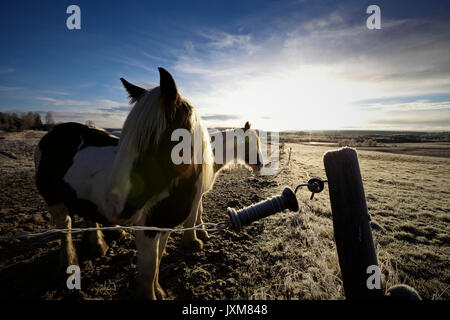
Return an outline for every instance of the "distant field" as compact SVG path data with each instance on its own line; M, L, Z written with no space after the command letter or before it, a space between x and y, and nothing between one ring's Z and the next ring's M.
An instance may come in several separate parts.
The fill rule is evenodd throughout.
M362 147L359 149L366 150L370 150L374 151L401 154L438 157L450 158L450 142L431 142L429 143L419 142L416 143L411 143L389 144L385 145L387 146L373 147Z
M373 151L400 154L423 156L441 157L448 158L450 157L450 143L446 142L417 142L415 143L384 144L386 145L369 147L365 146L357 147L361 150ZM300 144L312 146L326 146L330 147L347 146L351 146L351 144L327 142L316 142L300 142Z
M450 133L446 132L436 133L414 132L398 132L376 131L315 131L311 132L303 132L289 133L285 132L281 133L281 142L292 143L299 143L309 145L343 146L356 147L363 150L401 154L418 155L438 157L450 157Z

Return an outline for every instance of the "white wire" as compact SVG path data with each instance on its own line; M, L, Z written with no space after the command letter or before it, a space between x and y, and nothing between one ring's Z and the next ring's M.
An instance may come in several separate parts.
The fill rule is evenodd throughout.
M147 231L170 232L182 232L192 230L216 231L218 230L217 225L218 227L219 223L203 223L193 227L185 228L179 228L175 229L171 228L163 228L143 226L125 226L103 227L80 228L62 229L53 229L38 233L31 233L25 234L15 235L8 237L0 238L0 241L4 241L26 237L34 237L57 233L77 233L91 231L98 231L96 230L105 231L123 230L134 231ZM203 229L203 226L209 226L212 228L207 228Z

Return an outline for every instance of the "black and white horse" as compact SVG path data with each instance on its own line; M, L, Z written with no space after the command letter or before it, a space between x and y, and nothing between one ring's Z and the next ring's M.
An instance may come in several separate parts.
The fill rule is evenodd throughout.
M104 130L75 123L59 124L43 137L35 151L36 177L37 187L47 204L57 228L70 229L73 213L84 217L90 226L109 225L135 225L173 228L181 224L188 228L202 222L202 195L212 188L216 174L225 164L216 165L209 135L190 103L179 94L174 79L165 69L159 68L161 86L148 90L138 87L121 78L121 80L134 105L125 122L120 139L109 134ZM169 232L136 231L136 242L138 253L138 270L144 297L154 299L166 296L158 281L159 264L169 235ZM182 128L188 131L192 137L200 137L203 157L206 161L175 164L171 158L171 151L178 142L171 139L172 131ZM78 264L76 251L70 234L63 234L62 239L62 261L65 266ZM183 234L183 243L187 246L196 245L202 249L202 239L208 238L206 232L190 231ZM259 169L262 165L258 134L247 123L244 129L250 140L257 140L257 163L251 165L253 169ZM90 234L93 243L101 254L105 254L108 249L100 230ZM241 159L237 156L230 162L242 161L249 163L248 150Z

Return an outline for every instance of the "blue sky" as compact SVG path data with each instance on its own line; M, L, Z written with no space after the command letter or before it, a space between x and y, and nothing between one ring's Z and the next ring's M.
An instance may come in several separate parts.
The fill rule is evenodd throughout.
M255 127L273 130L298 129L450 130L450 4L445 1L261 1L17 1L3 1L0 5L0 111L52 111L57 121L93 121L103 127L121 127L130 107L119 79L123 77L133 83L149 88L159 84L157 66L163 66L174 76L181 92L196 108L208 126L239 126L249 119ZM81 30L68 30L66 26L66 7L76 3L81 9ZM369 30L366 26L366 7L376 3L381 9L381 30Z

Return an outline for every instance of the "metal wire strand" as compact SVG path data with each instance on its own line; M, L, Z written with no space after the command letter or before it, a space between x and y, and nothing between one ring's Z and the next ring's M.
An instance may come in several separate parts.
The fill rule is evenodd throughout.
M62 234L73 233L71 234L77 233L93 231L113 231L117 230L138 231L146 231L169 232L183 232L191 230L202 230L212 232L222 231L228 228L232 223L231 221L224 221L217 223L203 223L192 227L186 228L163 228L143 226L125 226L103 227L80 228L62 229L53 229L38 233L32 233L15 235L7 237L0 238L0 242L5 241L22 238L29 237L36 237L58 233L64 233ZM308 183L300 184L295 188L294 193L297 193L298 189L302 187L307 186L311 190L314 184ZM311 180L309 173L305 169L301 169L307 174L309 181ZM321 182L325 183L328 181L317 178L322 181Z
M225 221L218 223L204 223L197 225L193 227L185 228L163 228L143 226L125 226L103 227L82 228L60 229L53 229L38 233L32 233L9 236L9 237L0 238L0 241L5 241L27 237L36 237L58 233L64 233L62 234L73 233L71 234L77 233L93 231L113 231L117 230L138 231L146 231L169 232L182 232L192 230L202 230L210 232L219 231L226 229L229 225L229 221Z

